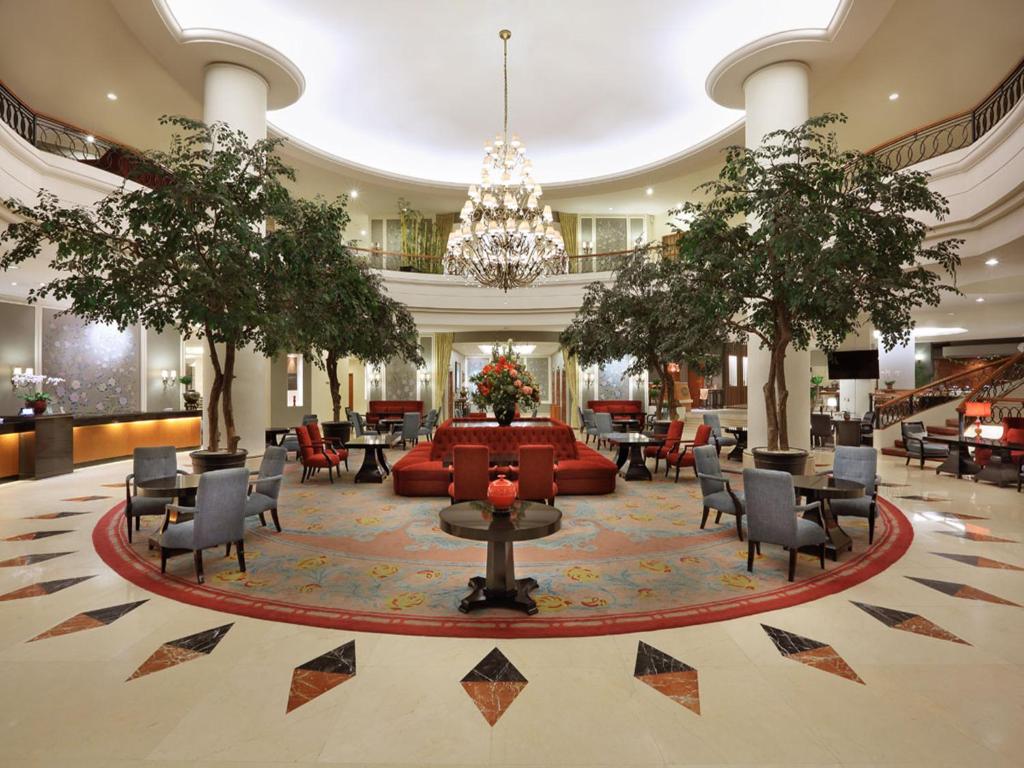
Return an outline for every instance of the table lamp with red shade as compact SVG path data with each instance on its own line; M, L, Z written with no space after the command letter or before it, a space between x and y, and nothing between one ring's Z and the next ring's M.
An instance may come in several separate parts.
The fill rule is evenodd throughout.
M991 402L974 401L970 401L965 404L965 417L975 417L974 431L976 439L980 439L982 435L982 428L981 419L991 417L992 407Z

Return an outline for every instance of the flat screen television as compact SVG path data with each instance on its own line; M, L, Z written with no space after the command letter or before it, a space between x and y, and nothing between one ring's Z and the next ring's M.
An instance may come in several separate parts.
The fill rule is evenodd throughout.
M879 378L878 350L859 350L857 351L840 351L829 353L828 358L828 375L830 379L875 379Z

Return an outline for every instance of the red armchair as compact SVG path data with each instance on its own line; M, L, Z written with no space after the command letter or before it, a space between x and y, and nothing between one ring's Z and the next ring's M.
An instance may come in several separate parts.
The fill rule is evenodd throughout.
M452 480L447 490L452 504L464 501L479 500L486 500L489 481L489 450L487 446L479 445L455 445L452 450Z
M332 438L324 438L317 422L314 421L307 424L306 427L314 452L328 454L335 456L345 464L346 472L349 469L347 461L348 455L348 450L344 448L339 440Z
M668 429L664 437L664 443L660 446L649 446L644 448L644 456L648 458L653 456L656 460L654 472L657 472L660 460L666 460L670 454L676 451L681 440L684 426L684 421L680 420L674 420L668 425Z
M314 449L307 426L300 426L296 428L296 433L299 444L299 458L303 467L302 482L320 469L327 469L332 485L334 468L343 460L335 454L328 453L322 450L318 451Z
M668 475L670 467L676 467L675 481L678 482L680 469L684 467L692 467L696 476L695 458L693 452L693 448L709 444L712 433L710 425L701 424L698 428L694 441L680 441L666 459L666 478Z
M550 445L524 445L519 447L519 478L516 484L516 497L525 501L542 501L553 506L559 489L554 479L554 447Z

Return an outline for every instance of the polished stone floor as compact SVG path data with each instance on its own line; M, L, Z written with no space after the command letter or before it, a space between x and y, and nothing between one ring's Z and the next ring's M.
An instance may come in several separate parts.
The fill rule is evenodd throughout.
M127 584L106 567L92 549L95 520L122 496L127 463L86 468L69 477L0 487L0 766L286 766L332 763L366 766L458 765L559 766L1018 766L1024 744L1024 494L904 467L902 460L882 458L883 493L908 513L916 536L907 554L889 570L846 591L803 605L719 623L646 633L572 639L505 640L428 638L319 629L257 620L176 603Z

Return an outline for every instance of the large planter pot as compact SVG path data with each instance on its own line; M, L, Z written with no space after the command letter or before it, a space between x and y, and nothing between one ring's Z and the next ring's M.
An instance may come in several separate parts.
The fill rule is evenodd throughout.
M767 469L787 472L792 475L800 475L805 474L808 455L808 451L801 449L790 449L786 451L775 451L762 447L752 448L755 467L759 469Z
M190 453L194 474L201 474L205 472L238 467L244 467L247 457L247 450L242 449L232 453L221 451L196 450Z
M499 425L500 426L509 426L515 418L515 405L505 406L495 405L494 410L495 418Z
M347 421L326 421L321 423L324 437L337 439L343 444L348 442L350 435L351 424Z

